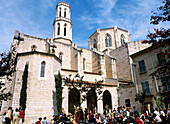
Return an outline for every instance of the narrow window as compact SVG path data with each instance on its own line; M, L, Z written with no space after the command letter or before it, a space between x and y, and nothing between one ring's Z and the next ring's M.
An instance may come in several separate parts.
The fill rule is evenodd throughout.
M61 51L59 54L59 58L62 60L63 53Z
M36 45L32 45L31 47L31 51L36 51L37 46Z
M112 45L111 36L108 34L106 34L105 39L105 46L107 47L111 47Z
M64 36L66 36L66 27L67 25L65 23L64 28Z
M86 63L86 59L84 57L83 59L83 70L85 70Z
M130 107L131 106L130 103L130 99L125 99L125 101L126 107Z
M125 44L125 37L122 33L121 36L121 45Z
M59 13L59 17L61 17L61 9L60 7Z
M58 22L58 30L57 35L60 35L60 24Z
M41 64L41 70L40 77L44 77L45 75L45 62L44 60Z
M66 17L66 7L64 10L64 17Z
M159 66L160 65L164 65L166 62L164 56L163 56L160 54L157 55L158 61Z
M139 69L140 73L142 73L146 72L146 68L145 65L144 60L140 61L139 62Z
M93 48L96 48L97 50L97 43L96 39L94 39L93 44Z
M162 78L161 79L162 84L163 88L164 93L165 92L169 92L170 90L170 77L166 76Z
M148 81L144 81L146 82L141 82L142 84L143 93L146 95L150 95L150 90Z

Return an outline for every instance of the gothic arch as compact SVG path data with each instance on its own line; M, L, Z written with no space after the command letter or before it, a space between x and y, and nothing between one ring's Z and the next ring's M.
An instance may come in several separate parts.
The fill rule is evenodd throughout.
M93 89L89 90L89 92L87 94L87 108L90 109L92 108L92 104L94 108L95 106L97 109L97 97L96 93L94 89Z
M46 63L47 62L43 61L42 60L41 65L40 77L45 77L45 69Z
M112 47L112 38L110 34L108 32L105 36L105 47Z
M109 105L109 109L111 107L112 109L112 105L111 94L108 90L105 90L103 94L103 109L105 109L105 106L106 104Z
M74 108L73 105L78 106L80 103L80 93L77 88L74 88L70 90L69 93L69 100L68 98L69 106L69 112L73 113L74 112Z
M121 44L122 46L125 42L125 37L122 33L120 39L121 37Z

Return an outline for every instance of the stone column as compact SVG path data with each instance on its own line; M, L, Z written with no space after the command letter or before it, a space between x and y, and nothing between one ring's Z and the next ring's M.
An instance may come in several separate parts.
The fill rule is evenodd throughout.
M68 105L69 107L68 103L68 99L69 91L67 86L64 86L63 91L63 96L62 97L64 98L62 102L62 109L63 107L67 115L68 113Z
M86 107L87 109L87 99L84 99L86 100L82 102L81 107L83 108L83 112ZM82 100L82 95L83 95L87 94L85 92L81 94L81 99L79 100Z

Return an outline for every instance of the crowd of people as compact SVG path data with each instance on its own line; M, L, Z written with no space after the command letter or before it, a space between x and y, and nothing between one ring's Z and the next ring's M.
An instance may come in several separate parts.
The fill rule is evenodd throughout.
M160 111L157 107L152 115L146 106L142 114L139 114L139 113L135 106L134 106L132 111L130 108L126 108L121 106L116 109L118 110L113 110L106 105L104 109L104 113L102 114L97 112L95 108L97 108L92 106L90 110L89 111L86 107L83 112L83 110L82 107L77 106L76 108L75 106L74 112L67 115L63 112L64 113L59 116L57 116L53 115L53 118L48 120L45 116L44 119L40 118L39 119L35 124L166 124L170 123L170 109L168 112L165 107L164 111L161 107Z
M118 110L113 109L113 110L106 105L104 108L104 112L103 114L99 113L97 113L97 108L92 106L91 109L89 109L85 108L83 112L83 108L78 106L74 106L74 112L70 113L67 116L63 110L62 114L60 116L54 115L53 115L52 119L46 117L42 118L41 117L35 122L32 124L166 124L170 123L170 108L168 111L165 107L164 109L160 108L161 109L156 108L154 112L151 114L146 106L142 114L139 114L139 113L135 106L134 106L132 111L130 108L126 108L121 106L116 109ZM21 105L20 108L15 110L15 112L13 112L12 107L9 107L8 111L5 113L2 119L2 122L5 124L15 124L20 124L24 122L24 110L23 112Z
M24 122L24 109L23 111L22 106L20 106L18 110L18 108L15 109L15 111L13 111L12 107L9 107L7 112L4 113L2 117L2 124L20 124Z

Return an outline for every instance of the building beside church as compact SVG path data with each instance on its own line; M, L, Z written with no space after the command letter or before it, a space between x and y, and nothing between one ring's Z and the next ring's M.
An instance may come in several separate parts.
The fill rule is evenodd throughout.
M125 105L129 102L131 102L131 105L135 105L136 103L131 96L132 95L127 96L127 93L134 95L135 87L129 91L119 88L121 86L129 84L134 85L134 78L132 68L132 60L130 55L140 51L148 47L148 44L142 44L141 41L130 42L130 35L128 31L115 26L110 28L101 29L97 29L89 38L89 49L81 48L76 45L72 39L72 23L70 15L71 11L71 8L69 4L63 2L59 2L56 7L56 16L54 20L53 27L53 38L48 38L44 39L33 36L28 35L18 31L15 31L12 45L16 47L17 56L17 60L16 71L14 75L13 79L11 83L12 100L8 101L3 101L2 106L2 113L11 105L14 109L19 107L19 102L22 83L22 77L24 69L26 62L29 66L28 71L27 98L25 114L25 123L29 124L35 121L39 116L44 117L50 118L54 114L56 114L56 101L54 97L55 95L55 86L54 75L57 75L59 71L63 77L67 77L70 75L74 75L79 74L80 76L84 76L83 80L89 82L94 83L101 80L103 81L103 92L101 95L104 99L97 100L95 91L89 91L94 94L80 105L84 108L90 108L93 103L97 109L98 113L103 113L103 107L107 104L112 108L116 108L120 105ZM64 86L63 93L63 101L62 106L67 114L72 111L73 107L72 105L77 105L81 100L81 96L82 96L76 88L70 89L66 86ZM75 96L70 93L77 92L79 98L75 98L75 100L73 100ZM123 99L128 96L127 100ZM108 101L104 101L105 98ZM127 105L128 107L132 107L131 106Z

